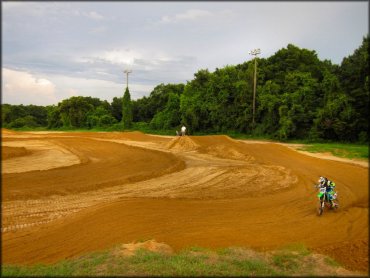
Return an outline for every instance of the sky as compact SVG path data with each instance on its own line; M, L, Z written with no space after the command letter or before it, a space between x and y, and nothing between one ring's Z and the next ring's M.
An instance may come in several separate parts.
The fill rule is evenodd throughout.
M114 97L121 97L126 87L126 77L124 70L131 70L129 77L129 88L132 100L148 96L154 87L162 83L185 83L192 80L199 69L213 70L229 65L237 65L254 58L248 52L257 48L262 49L259 57L268 58L290 43L302 48L315 50L321 60L327 59L336 64L340 64L343 58L352 54L361 44L364 36L368 35L368 1L308 2L304 1L272 2L253 2L247 1L225 2L213 1L165 2L155 1L131 2L127 1L43 2L2 1L2 103L17 104L52 105L73 96L90 96L111 102Z

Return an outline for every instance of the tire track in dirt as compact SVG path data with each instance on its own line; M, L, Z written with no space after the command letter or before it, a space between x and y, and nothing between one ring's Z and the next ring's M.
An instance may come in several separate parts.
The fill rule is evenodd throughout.
M110 152L107 153L101 143L93 144L97 139L93 138L88 139L74 135L60 141L60 134L45 138L38 135L16 135L12 134L4 139L6 145L25 145L35 152L39 152L41 158L35 161L33 156L24 157L21 163L12 163L8 166L14 173L7 174L3 172L2 203L2 223L1 232L15 231L44 224L77 212L84 208L115 199L114 195L98 188L112 187L133 181L155 177L184 168L184 163L176 158L171 154L163 154L156 151L149 152L145 150L145 155L148 160L144 161L141 157L136 160L130 158L129 162L139 165L130 165L130 169L123 171L123 178L107 182L104 175L99 184L99 178L94 179L90 178L93 188L86 187L80 188L87 182L91 172L99 171L98 175L107 167L116 174L118 168L126 161L118 156L133 155L143 150L135 147L110 142L106 142L108 150L112 151L112 145L116 150L115 156L109 156ZM69 164L69 157L62 157L59 165L49 160L49 152L55 149L62 153L73 153L84 165L75 171ZM156 162L160 166L145 172L134 175L143 167L152 167L152 162ZM139 134L129 134L129 138L141 136ZM30 164L33 168L23 167L23 164ZM30 169L48 170L50 171L30 171ZM70 185L69 190L65 190L66 185ZM75 177L81 175L80 171L85 173L81 177ZM41 160L43 153L46 160ZM66 162L67 166L62 163ZM54 181L57 176L58 180Z
M101 188L124 184L156 177L184 168L184 162L172 154L149 150L126 145L109 142L102 143L90 138L75 138L51 139L47 139L50 141L55 140L58 145L65 144L75 154L86 161L84 163L72 166L55 168L45 171L34 171L22 173L11 173L2 175L3 184L2 191L2 195L3 201L22 199L35 199L42 198L53 195L65 195L97 190Z
M120 198L134 197L165 198L198 198L202 199L207 198L211 199L220 198L225 198L225 190L229 191L228 198L239 198L244 195L260 195L274 190L281 190L289 179L282 169L278 167L258 168L254 166L253 171L249 171L251 166L248 162L241 161L221 159L206 155L199 155L192 153L190 154L184 154L180 156L187 164L186 169L157 178L155 182L151 179L131 184L116 186L90 192L63 196L23 201L2 202L3 220L2 232L12 231L40 224L43 224L79 211L82 209L106 202L110 202ZM280 170L283 181L274 188L269 187L266 191L260 186L264 184L260 177L277 176ZM247 180L253 181L256 185L252 187L244 188L244 193L240 184ZM238 194L234 193L236 189L240 192ZM205 194L198 194L202 192Z
M38 195L30 220L40 224L40 229L23 225L31 222L24 221L28 206L13 197L3 204L6 217L12 213L19 218L8 218L9 226L19 230L13 233L5 232L3 239L6 262L50 262L95 250L107 248L115 244L150 237L168 243L176 249L188 246L221 247L236 245L257 248L274 248L292 242L302 242L312 248L328 254L352 269L368 270L368 252L363 243L368 243L368 182L367 169L354 165L308 157L283 146L274 143L256 144L247 144L222 137L185 137L172 139L132 134L126 137L122 134L89 134L85 137L76 133L62 136L46 135L68 146L72 139L106 147L132 145L137 153L145 149L173 155L179 160L185 162L184 168L154 178L146 177L140 181L112 184L82 192L75 190L63 195ZM326 211L322 217L315 216L316 191L312 188L318 177L323 174L336 181L342 208L337 213ZM98 164L104 157L95 153L96 161L90 160L89 164ZM341 246L344 241L349 252L356 260L349 258ZM334 250L339 250L340 256L335 256ZM23 246L22 254L16 247ZM144 156L141 162L149 160ZM58 212L62 217L57 219ZM49 220L54 222L41 223Z
M2 174L14 173L18 173L30 171L41 170L45 170L69 166L82 163L83 161L77 156L64 147L60 147L56 144L45 140L27 140L27 149L24 155L19 157L4 161L2 168ZM8 147L23 148L20 146L24 145L24 141L8 141L2 143L2 146ZM32 163L28 162L32 159Z

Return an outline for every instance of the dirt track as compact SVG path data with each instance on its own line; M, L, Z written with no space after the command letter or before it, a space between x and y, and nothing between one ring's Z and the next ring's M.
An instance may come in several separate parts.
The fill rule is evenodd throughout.
M260 249L272 249L292 242L301 242L320 253L329 254L350 269L368 272L368 167L316 158L299 153L283 145L272 143L246 143L233 140L225 136L185 137L162 137L145 135L137 132L129 133L18 133L2 130L3 154L3 169L11 169L2 173L2 263L24 263L51 262L137 240L152 239L167 243L175 249L191 246L217 247L244 246ZM313 186L319 175L325 175L336 182L342 206L338 212L326 211L321 218L315 215L316 193ZM50 160L50 154L58 151L58 164ZM32 165L33 172L27 165Z

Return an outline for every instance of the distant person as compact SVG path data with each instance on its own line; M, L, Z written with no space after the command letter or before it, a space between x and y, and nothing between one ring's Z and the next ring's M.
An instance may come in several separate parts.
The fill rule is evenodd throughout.
M183 125L181 128L181 136L185 136L186 132L186 127Z

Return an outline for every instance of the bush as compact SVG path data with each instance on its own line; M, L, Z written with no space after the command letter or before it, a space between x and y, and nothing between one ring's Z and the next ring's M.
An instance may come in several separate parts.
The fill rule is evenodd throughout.
M35 117L31 116L24 116L26 117L19 118L10 123L9 126L11 128L32 127L37 127L39 126L36 121Z
M364 131L363 131L361 132L360 132L358 136L358 140L360 144L364 144L369 142L368 133Z

